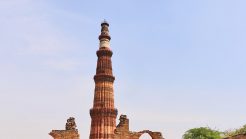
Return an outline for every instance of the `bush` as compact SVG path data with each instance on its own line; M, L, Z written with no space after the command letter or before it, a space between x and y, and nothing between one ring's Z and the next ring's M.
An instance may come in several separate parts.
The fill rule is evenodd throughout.
M183 136L183 139L221 139L221 133L219 131L213 130L207 127L201 127L199 128L194 128L187 131L185 133Z
M238 129L236 129L232 131L228 131L224 132L224 133L226 137L230 137L243 134L246 134L246 125L244 125L244 126Z

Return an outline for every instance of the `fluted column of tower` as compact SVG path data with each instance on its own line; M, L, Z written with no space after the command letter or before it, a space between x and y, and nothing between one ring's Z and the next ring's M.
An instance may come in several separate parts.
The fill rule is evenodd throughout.
M99 46L99 50L97 52L97 56L98 58L97 63L96 74L94 77L95 85L94 100L93 107L94 108L90 109L91 122L90 139L113 139L114 137L114 131L116 127L116 122L117 110L114 106L114 96L113 85L115 78L113 75L112 70L112 66L111 57L113 53L110 49L110 43L109 43L111 38L109 34L109 30L108 29L109 25L105 20L101 25L101 33L99 37L100 42Z

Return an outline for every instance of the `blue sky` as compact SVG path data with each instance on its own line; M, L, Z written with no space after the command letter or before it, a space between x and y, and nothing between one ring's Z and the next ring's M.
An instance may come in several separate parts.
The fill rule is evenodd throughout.
M98 48L98 36L100 32L100 23L104 18L110 23L111 47L114 53L112 59L115 78L115 100L119 113L127 114L130 119L130 128L134 131L146 129L162 132L164 137L168 139L180 139L185 131L193 127L208 126L222 131L239 127L246 124L245 114L246 82L246 8L246 0L175 0L135 1L128 0L122 1L83 1L75 0L71 1L59 0L0 0L0 7L0 87L1 117L0 122L1 138L8 139L45 139L52 138L47 134L53 129L63 129L67 118L71 115L75 117L82 138L88 138L90 125L89 110L92 106L94 84L93 77L95 73L97 57L95 53Z

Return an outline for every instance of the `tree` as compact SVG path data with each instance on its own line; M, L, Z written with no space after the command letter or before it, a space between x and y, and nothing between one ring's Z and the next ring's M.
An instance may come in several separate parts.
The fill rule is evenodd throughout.
M213 130L207 127L201 127L199 128L194 128L187 131L185 133L183 136L183 139L221 139L221 133L219 131Z

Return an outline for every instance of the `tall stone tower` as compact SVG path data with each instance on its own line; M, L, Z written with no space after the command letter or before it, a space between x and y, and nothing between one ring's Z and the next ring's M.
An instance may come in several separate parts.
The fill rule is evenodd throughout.
M121 115L119 119L120 121L116 127L116 118L118 112L114 105L114 96L113 85L115 78L112 72L112 65L111 58L113 53L110 48L110 42L111 36L110 38L108 27L109 29L109 24L105 21L101 23L101 33L99 36L100 43L99 44L99 49L96 54L98 58L97 63L96 74L94 77L95 84L94 97L93 108L90 109L91 123L91 127L89 139L138 139L144 134L149 134L152 139L163 139L161 132L155 132L148 130L143 130L138 132L134 132L129 130L129 120L126 115ZM79 139L79 134L76 128L75 120L72 116L67 120L66 129L64 130L52 130L49 134L55 139Z
M114 96L113 85L115 78L113 75L112 70L112 65L111 58L113 53L110 49L110 40L111 38L109 34L109 24L105 21L101 23L101 33L99 36L100 43L99 44L99 49L96 54L98 58L97 63L96 74L94 77L95 84L94 97L93 107L90 111L91 121L90 139L113 139L114 137L114 131L116 127L116 124L117 110L114 105Z

